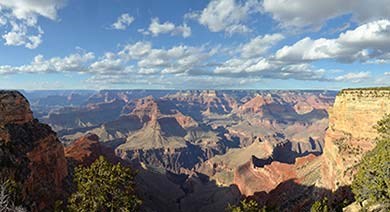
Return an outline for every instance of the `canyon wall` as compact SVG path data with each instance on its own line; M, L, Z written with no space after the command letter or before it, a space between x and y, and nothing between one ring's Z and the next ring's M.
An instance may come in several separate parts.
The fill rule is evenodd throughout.
M29 104L22 94L16 91L0 91L0 179L12 179L21 185L21 193L20 198L24 205L31 211L52 210L56 200L61 199L63 193L63 183L64 179L67 175L67 163L64 154L64 150L63 146L49 126L38 122L32 115Z
M319 186L334 190L341 186L351 184L354 175L356 171L357 166L365 153L371 150L375 147L375 138L377 134L374 126L385 114L390 113L390 88L376 88L372 89L350 89L342 90L337 96L333 107L329 109L329 127L326 133L325 140L324 153L322 156L322 179Z

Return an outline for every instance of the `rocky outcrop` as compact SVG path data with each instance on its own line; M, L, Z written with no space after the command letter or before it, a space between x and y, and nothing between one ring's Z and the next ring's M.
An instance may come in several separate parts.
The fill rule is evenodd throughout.
M0 126L3 126L9 123L18 124L23 124L32 121L33 117L28 103L26 99L19 93L15 91L0 91Z
M14 91L0 91L0 98L0 176L14 180L20 184L22 189L20 197L24 205L32 211L39 211L52 209L55 201L62 198L63 192L63 181L67 174L67 163L64 154L63 146L49 126L38 122L38 120L33 119L29 104L21 93Z
M235 172L234 177L234 182L239 188L242 194L248 196L253 195L257 192L264 192L268 193L274 189L280 184L284 182L289 180L293 180L298 184L308 183L307 182L310 174L314 176L316 169L318 169L318 162L315 162L316 158L312 153L310 155L298 158L295 163L290 164L277 161L270 161L270 163L265 165L262 167L257 167L255 160L251 160L246 163L238 168Z
M99 156L103 156L111 163L115 164L119 162L124 162L120 158L116 156L114 150L110 148L105 146L99 142L99 137L94 134L86 134L75 141L71 144L65 148L65 155L68 160L75 165L79 165L88 166L92 164Z
M248 112L251 113L258 113L262 115L263 110L262 110L264 105L272 103L273 100L272 99L271 95L267 95L267 96L263 98L262 96L258 95L247 102L240 107L239 110L244 113Z
M316 178L313 178L312 175L319 174L318 167L319 169L318 156L322 152L320 144L310 141L313 143L298 143L287 140L282 142L274 138L265 138L257 145L262 145L263 147L257 155L259 156L252 155L250 159L245 163L241 163L235 170L233 183L237 185L243 195L250 196L257 192L264 192L268 193L277 187L281 183L288 180L293 180L297 183L305 182L308 185L312 185L316 182ZM263 153L268 152L268 154Z
M377 135L374 126L386 113L390 113L390 88L377 88L375 89L348 89L342 91L337 95L334 106L329 111L329 127L326 133L325 142L324 153L322 157L323 162L322 169L322 177L321 186L334 190L341 186L351 184L354 175L356 171L356 166L360 161L363 155L367 152L373 149L375 145L374 140Z

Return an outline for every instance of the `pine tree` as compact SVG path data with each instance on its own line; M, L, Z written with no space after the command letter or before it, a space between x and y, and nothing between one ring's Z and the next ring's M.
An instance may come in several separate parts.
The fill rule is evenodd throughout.
M234 206L229 205L227 209L227 211L234 212L265 212L266 210L265 208L261 208L256 201L252 200L247 200L245 199L241 201L240 202L238 205Z
M129 211L127 212L137 211L141 203L141 202L135 194L134 187L134 174L131 169L120 165L121 164L113 165L101 156L89 167L85 168L83 167L79 167L75 169L74 181L77 185L77 190L69 199L68 209L71 211L87 212L94 211Z
M388 205L390 202L390 115L386 115L384 119L378 122L376 128L380 136L378 138L376 147L371 151L365 155L360 165L352 185L352 190L355 195L355 199L360 203L367 200L371 204L377 204Z

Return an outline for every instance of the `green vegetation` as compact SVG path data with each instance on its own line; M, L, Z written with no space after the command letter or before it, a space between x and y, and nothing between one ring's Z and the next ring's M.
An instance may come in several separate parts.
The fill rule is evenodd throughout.
M367 88L350 88L342 89L342 91L355 90L390 90L390 87L369 87Z
M363 91L367 91L365 93L369 92L371 94L376 94L374 95L378 96L378 91L389 91L390 89L390 87L370 87L368 88L349 88L343 89L336 95L339 96L346 93L344 92L352 92L356 94L358 94L358 96L361 96L363 93Z
M390 114L387 114L383 119L379 121L375 127L375 128L378 132L380 137L378 138L384 140L390 138Z
M98 211L126 211L130 212L134 211L138 211L141 202L135 194L134 187L134 174L129 168L121 166L120 164L114 165L111 164L101 156L89 167L86 168L82 167L75 168L74 182L77 186L77 190L69 199L68 210L71 211L83 212Z
M326 212L330 211L328 206L328 202L327 198L325 198L321 200L318 200L315 202L314 203L311 207L310 211L313 212Z
M266 210L265 208L261 208L256 201L252 200L247 200L245 199L241 201L240 202L238 205L234 206L229 205L227 209L227 211L234 212L266 212Z
M385 116L383 120L379 121L376 127L380 136L377 139L377 143L376 147L365 155L360 165L352 185L352 189L356 200L361 203L364 201L368 201L369 205L379 204L384 205L390 204L390 114Z
M18 200L20 196L20 186L13 180L8 179L3 181L0 185L0 211L3 212L22 212L27 211L22 207L17 205L20 200Z

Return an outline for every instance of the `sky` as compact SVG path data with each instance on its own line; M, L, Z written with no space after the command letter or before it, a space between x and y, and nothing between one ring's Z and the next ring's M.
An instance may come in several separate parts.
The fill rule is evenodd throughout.
M331 90L352 87L390 86L390 0L329 0L325 1L297 0L119 0L0 0L0 89L25 89L29 90L66 89L327 89Z

